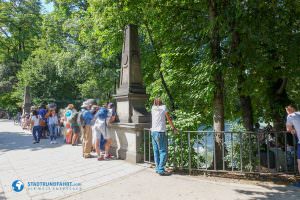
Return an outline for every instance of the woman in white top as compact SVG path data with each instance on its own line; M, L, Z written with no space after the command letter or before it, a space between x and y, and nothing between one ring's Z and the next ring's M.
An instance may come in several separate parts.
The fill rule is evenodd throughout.
M48 124L50 135L50 144L56 144L57 142L56 143L57 134L58 118L56 113L55 110L52 110L49 116L48 120Z
M32 113L32 115L30 119L30 121L32 128L32 132L34 140L33 144L39 143L41 134L40 131L40 117L35 109Z

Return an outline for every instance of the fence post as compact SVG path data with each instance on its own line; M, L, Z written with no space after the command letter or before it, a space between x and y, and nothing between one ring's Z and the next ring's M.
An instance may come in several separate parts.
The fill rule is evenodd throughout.
M275 133L275 139L276 153L275 159L276 171L276 172L280 171L278 170L279 168L278 163L279 159L278 146L278 136L276 131Z
M287 137L286 133L284 133L285 139L285 171L288 171L287 160Z
M242 157L243 149L242 134L243 133L239 132L240 142L240 162L241 172L243 172L243 161Z
M215 145L216 147L215 141L216 143L216 132L214 132L213 135L213 141L214 147L213 151L214 165L214 170L216 170L216 149Z
M173 147L173 161L174 163L173 162L174 169L177 167L176 162L176 140L173 135L173 141L172 142L174 146Z
M180 154L181 152L180 159L180 164L181 170L183 167L183 141L182 137L184 136L182 136L183 134L182 130L180 133Z
M148 135L149 135L148 139L149 137L148 148L148 158L150 163L151 161L151 135L150 130Z
M144 154L144 164L146 160L146 138L145 134L146 136L146 131L144 128L144 136L143 134L144 138L143 136L144 142L144 150L143 148Z
M269 133L267 133L267 137L268 135L267 140L267 163L268 169L270 172L270 157L269 159L270 150L269 135Z
M189 159L189 175L191 175L191 149L190 136L190 132L188 132L188 147L189 153L188 151Z
M231 167L233 172L233 148L234 150L233 145L233 134L231 131Z
M225 136L225 132L222 132L222 156L223 164L222 162L223 168L223 172L225 169L225 149L224 144Z
M296 146L296 137L297 136L293 135L293 139L294 153L294 173L298 172L297 171L297 162L296 153L297 155Z
M261 161L260 148L260 144L259 135L258 134L260 133L256 133L257 145L258 154L257 152L258 158L258 170L260 173L261 169ZM264 138L264 135L263 136Z
M206 157L205 161L206 165L206 171L208 168L208 157L207 144L207 134L208 134L206 131L205 138L205 151Z
M252 172L252 147L251 144L252 146L251 137L251 132L249 132L249 158L250 168L250 172Z
M199 150L199 145L198 147L199 143L199 134L198 136L199 132L197 132L197 169L200 169L200 157L199 153L200 155Z

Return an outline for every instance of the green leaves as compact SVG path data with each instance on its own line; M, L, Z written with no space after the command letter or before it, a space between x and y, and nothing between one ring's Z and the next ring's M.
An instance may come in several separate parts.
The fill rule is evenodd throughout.
M175 105L177 119L181 126L195 129L199 120L211 124L213 106L212 102L216 86L214 75L221 71L224 77L226 119L236 119L241 117L239 95L249 96L253 104L255 118L271 119L270 110L281 110L281 104L271 103L276 97L272 96L272 85L285 76L288 80L285 90L290 100L299 102L299 74L300 40L299 3L293 0L283 1L218 1L218 16L212 21L209 17L209 2L203 0L193 1L153 0L149 1L129 0L124 1L106 0L66 0L48 1L54 3L54 12L40 15L40 2L36 0L28 1L1 1L0 26L0 89L1 95L5 92L16 95L21 99L24 86L28 84L32 86L33 97L38 100L47 99L75 99L92 98L110 99L117 84L122 48L124 26L131 23L139 26L139 40L141 51L143 80L151 100L160 95L169 108ZM221 54L218 60L212 59L211 48L212 34L216 24ZM239 37L235 46L234 32L238 33ZM188 121L179 118L184 115ZM270 105L279 105L275 109ZM238 80L242 77L243 81Z

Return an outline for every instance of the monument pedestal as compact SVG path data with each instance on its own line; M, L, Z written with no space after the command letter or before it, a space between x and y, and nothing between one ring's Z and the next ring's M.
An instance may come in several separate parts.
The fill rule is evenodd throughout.
M150 127L150 123L113 123L109 128L109 130L112 136L113 143L111 149L111 153L119 159L120 159L133 163L138 163L143 162L143 154L141 150L143 149L143 145L144 129Z
M116 98L118 115L120 122L127 123L148 123L150 120L150 114L146 111L145 106L146 100L147 102L148 96L145 94L138 94L131 93L127 94L118 94L114 96L115 100Z

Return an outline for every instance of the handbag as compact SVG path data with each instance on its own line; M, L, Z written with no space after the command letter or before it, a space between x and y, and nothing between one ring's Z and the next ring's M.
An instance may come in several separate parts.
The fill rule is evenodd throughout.
M46 126L46 122L42 119L39 120L39 125L43 127Z

